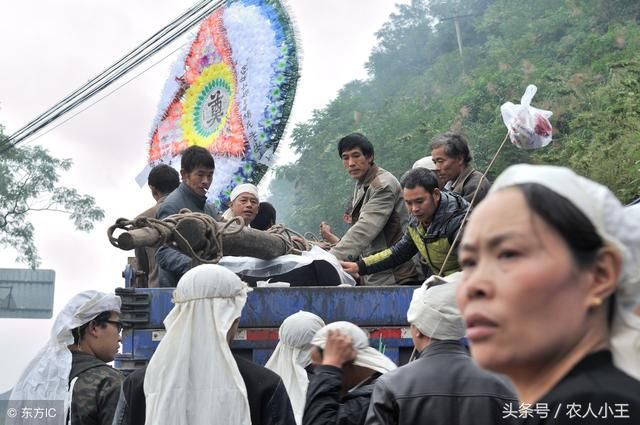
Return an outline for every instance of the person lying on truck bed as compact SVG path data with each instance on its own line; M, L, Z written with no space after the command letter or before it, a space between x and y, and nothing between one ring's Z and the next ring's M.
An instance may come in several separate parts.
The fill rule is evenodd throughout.
M421 261L428 265L434 274L438 274L441 269L444 276L460 270L456 250L451 248L457 233L463 223L464 216L469 204L456 193L439 190L437 177L429 170L420 167L407 171L402 177L400 183L403 189L404 201L412 216L407 229L402 239L392 247L362 259L357 262L341 262L345 271L353 275L365 275L389 269L410 259L418 252L421 257Z
M229 221L235 217L242 217L244 221L244 225L250 227L258 212L260 203L257 186L249 183L245 183L236 186L230 194L230 204L228 209L223 214L221 219Z
M174 307L164 320L166 332L151 359L142 378L140 371L128 391L122 393L115 423L133 425L147 423L157 425L198 425L216 423L231 425L295 425L293 411L283 382L277 374L252 362L232 354L229 344L236 333L240 317L250 288L231 271L219 265L203 264L188 270L180 280L173 294Z
M279 329L279 342L265 366L276 373L282 378L291 401L297 425L301 425L310 373L312 373L312 368L310 354L310 344L317 331L325 326L324 321L315 314L304 311L300 311L287 317L282 323Z
M166 198L157 211L156 218L161 219L177 213L185 207L193 212L205 213L216 219L220 218L216 207L207 202L207 192L212 182L215 165L212 155L204 148L197 146L191 146L182 153L180 174L183 182ZM168 246L161 246L156 253L156 259L161 269L160 284L174 288L181 276L193 266L192 258Z
M19 379L12 392L9 407L14 408L13 402L35 401L35 404L25 403L22 407L35 411L39 408L50 407L59 414L54 423L86 424L97 425L111 425L115 413L122 377L121 372L106 364L114 360L119 348L122 325L119 319L121 303L120 297L110 294L90 290L79 293L72 298L57 316L51 332L52 337L46 345L28 365ZM44 401L56 401L59 405L44 405ZM67 410L63 409L63 403L71 394L70 404L64 403ZM17 418L19 424L28 423L30 420ZM22 411L21 406L16 406L18 411ZM53 423L44 419L42 423Z
M363 256L387 248L401 239L403 228L407 225L408 215L403 205L401 189L397 179L389 172L379 167L374 161L374 146L363 134L353 133L342 138L338 143L338 153L349 176L356 181L353 197L352 226L330 251L334 255L341 261L354 261ZM393 271L378 270L376 274L366 277L363 282L367 285L388 285L408 283L417 279L414 265L410 260L392 265Z
M308 386L303 418L303 425L363 425L365 419L374 385L379 376L396 369L396 365L388 357L369 346L369 339L362 329L350 322L341 321L329 324L318 331L311 342L311 360L314 367L314 373Z

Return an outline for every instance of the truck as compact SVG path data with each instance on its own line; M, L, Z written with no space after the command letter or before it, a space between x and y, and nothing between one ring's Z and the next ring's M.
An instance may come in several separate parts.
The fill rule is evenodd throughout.
M278 342L278 329L283 320L290 315L302 310L316 314L327 323L338 321L349 321L361 327L369 336L371 346L382 352L399 365L406 364L412 355L413 344L406 319L406 315L415 286L377 287L296 286L287 288L256 287L249 293L240 321L239 331L231 345L232 352L264 366ZM173 288L135 288L131 286L135 278L135 267L129 265L123 273L126 283L124 288L118 288L115 293L122 298L122 321L127 325L122 334L122 353L117 356L115 363L116 367L125 370L135 369L144 365L148 362L165 333L163 321L173 306L171 299Z

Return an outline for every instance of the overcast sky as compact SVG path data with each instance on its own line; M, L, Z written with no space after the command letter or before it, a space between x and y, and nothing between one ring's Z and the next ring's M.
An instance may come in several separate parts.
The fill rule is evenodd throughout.
M112 248L107 239L105 230L119 217L132 218L154 203L146 187L140 189L133 179L145 165L148 135L164 81L175 58L174 54L80 115L34 142L48 148L54 156L74 159L72 171L63 174L62 183L94 196L101 207L106 210L106 218L89 234L75 231L66 216L40 212L32 217L36 228L36 243L43 261L41 268L56 270L54 316L75 293L88 289L111 291L124 284L121 275L129 253ZM9 135L103 70L192 5L197 0L37 0L3 1L0 5L0 121ZM410 0L288 0L302 47L301 77L287 135L295 123L307 120L313 110L323 108L346 82L367 77L363 67L376 41L374 35L398 4ZM52 320L0 319L0 394L10 388L28 362L48 338ZM15 252L4 248L0 253L0 268L26 267L14 262ZM175 43L134 71L133 76L180 46L184 39ZM292 156L286 152L279 152L284 158Z

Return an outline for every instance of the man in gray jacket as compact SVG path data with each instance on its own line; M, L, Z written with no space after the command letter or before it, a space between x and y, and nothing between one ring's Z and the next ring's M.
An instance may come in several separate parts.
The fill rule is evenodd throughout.
M166 198L157 211L156 218L161 219L177 213L184 208L197 212L208 214L215 219L219 219L219 214L216 208L211 204L207 203L207 192L212 182L215 165L213 157L206 149L196 146L191 146L182 153L180 174L183 182ZM160 268L160 286L175 287L181 276L193 267L192 258L168 246L161 246L156 253L156 260Z
M402 194L399 182L394 176L374 163L374 148L370 141L361 133L353 133L342 138L338 144L338 151L344 166L350 177L356 181L352 203L353 207L352 218L353 223L347 232L330 251L341 261L355 261L360 258L388 248L400 240L408 221L408 214L403 204ZM389 270L367 276L363 279L366 285L382 285L405 284L417 280L416 269L410 260Z
M376 381L365 425L408 425L419 424L442 425L470 424L491 425L509 423L504 417L505 405L518 405L515 393L508 381L504 378L481 369L475 364L464 346L459 341L466 329L455 301L456 281L460 272L443 279L433 276L415 291L407 315L411 328L411 335L419 355L417 360L382 376Z
M459 194L468 202L474 206L484 198L488 192L491 185L487 178L483 177L482 173L474 169L471 165L472 158L466 138L462 134L454 133L444 133L433 138L431 145L431 151L432 159L435 165L435 170L439 180L445 182L445 189ZM472 200L477 188L478 193L473 201Z

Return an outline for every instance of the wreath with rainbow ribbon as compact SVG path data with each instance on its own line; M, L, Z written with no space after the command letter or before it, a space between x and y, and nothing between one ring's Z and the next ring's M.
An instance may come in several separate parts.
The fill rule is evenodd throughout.
M163 162L178 167L181 151L192 145L202 146L212 153L216 165L213 183L209 191L209 199L220 209L227 205L231 190L238 184L249 182L257 184L274 161L275 151L282 136L292 107L299 74L295 34L288 13L279 0L234 0L217 10L203 21L188 48L183 51L165 84L157 115L152 126L149 150L149 163L151 167Z

